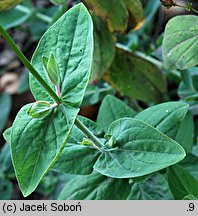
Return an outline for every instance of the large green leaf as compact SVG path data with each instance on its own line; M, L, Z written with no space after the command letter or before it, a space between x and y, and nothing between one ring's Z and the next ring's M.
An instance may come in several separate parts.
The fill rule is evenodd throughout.
M11 144L12 158L17 178L21 189L24 195L25 196L29 195L37 186L45 174L54 163L60 154L66 144L76 117L79 110L75 108L67 108L61 105L57 108L51 111L46 117L38 119L34 119L30 117L27 113L27 111L31 105L31 104L23 107L19 112L13 124L11 134Z
M167 172L169 186L173 195L175 199L182 199L186 196L188 195L192 195L198 198L198 182L191 174L181 167L177 165L178 166L173 166L168 169L168 174Z
M166 84L165 77L157 67L150 62L130 52L120 48L117 48L115 57L113 62L111 66L105 74L104 79L108 82L118 91L123 95L129 96L134 99L137 99L148 102L153 101L159 101L163 94L166 90Z
M33 65L50 86L53 88L44 71L42 64L42 56L49 57L51 52L56 56L60 72L60 81L59 85L63 102L51 111L45 117L35 119L30 117L26 112L31 105L27 105L21 109L16 118L12 127L11 136L11 142L12 158L17 178L22 191L25 197L33 192L43 177L56 161L66 144L78 112L78 107L82 100L88 83L90 78L92 60L93 46L93 29L91 17L83 4L78 4L62 16L44 35L39 43L32 60ZM30 76L30 82L33 94L37 100L53 101L33 76Z
M94 24L94 50L93 67L93 71L92 80L100 80L103 76L104 72L109 68L112 62L115 55L115 38L114 34L110 32L106 24L100 17L92 15Z
M168 103L163 103L146 109L136 115L135 118L136 118L145 122L154 127L166 135L172 138L174 140L180 127L181 123L184 119L188 110L188 104L181 102L166 102Z
M68 140L68 144L64 147L63 151L58 159L52 168L54 171L58 172L74 174L82 175L86 175L90 174L93 170L93 166L100 154L100 152L91 146L80 145L79 142L81 142L85 136L75 125L72 130L72 132ZM99 137L103 137L104 135L102 130L92 121L86 118L79 116L78 118L95 136Z
M164 63L166 67L172 69L177 68L183 70L198 64L197 56L198 42L198 17L194 15L187 15L183 16L177 16L171 19L168 23L166 27L164 39L163 44L163 53Z
M94 169L104 175L115 178L130 178L142 176L151 173L169 166L178 162L185 157L185 152L181 146L173 140L163 134L151 126L139 120L130 118L124 118L114 121L109 128L107 133L109 136L113 136L116 141L116 144L112 150L110 151L103 152L95 164Z
M131 192L128 198L126 199L131 200L168 200L172 198L167 181L164 176L158 173L157 173L151 177L146 181L138 183L135 183L132 185Z
M44 70L42 63L42 57L44 56L49 57L51 52L52 52L57 60L58 65L60 70L60 81L59 85L61 93L61 97L64 103L71 105L74 107L79 107L81 103L90 77L92 61L93 49L93 26L91 18L87 10L83 4L78 4L66 13L51 27L46 32L41 39L32 59L32 64L51 87L54 88L52 84L49 81ZM45 100L50 101L51 99L42 87L32 75L30 77L30 86L36 100Z
M11 99L9 94L5 93L4 92L1 96L0 94L0 134L4 128L9 116L11 108Z
M86 4L96 15L100 16L105 20L107 21L109 28L112 31L116 31L123 32L126 30L128 23L128 17L129 15L124 3L122 0L113 0L109 1L105 0L83 0Z
M129 117L134 117L136 113L128 106L122 101L113 96L109 95L104 98L100 107L97 119L97 122L106 133L111 123L116 120L120 118Z
M66 185L61 193L59 197L59 199L64 200L125 200L129 194L130 192L130 186L127 180L121 180L109 178L102 175L98 173L92 173L92 174L85 176L79 177L68 183Z

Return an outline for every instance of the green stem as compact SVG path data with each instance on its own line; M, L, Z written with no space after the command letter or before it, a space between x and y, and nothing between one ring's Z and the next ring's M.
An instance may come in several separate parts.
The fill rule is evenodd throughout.
M17 7L16 5L16 10L17 10L24 13L28 15L34 14L35 13L35 16L42 21L47 22L45 23L50 23L52 22L52 18L48 16L38 12L36 12L35 11L28 8L22 5L18 5Z
M15 43L12 39L0 24L0 32L5 39L9 45L13 50L26 67L34 76L37 80L43 87L51 96L54 100L56 103L60 104L61 102L61 100L51 88L35 69L24 55L19 49Z
M100 142L100 141L87 127L81 122L76 118L75 123L75 124L86 136L88 138L92 141L95 147L101 151L102 151L101 148L105 146Z
M192 11L198 14L198 10L197 10L193 8L191 8Z
M198 13L198 11L192 7L192 5L190 2L190 7L188 4L185 6L177 4L173 5L184 9L186 9L184 10L195 12L197 15Z

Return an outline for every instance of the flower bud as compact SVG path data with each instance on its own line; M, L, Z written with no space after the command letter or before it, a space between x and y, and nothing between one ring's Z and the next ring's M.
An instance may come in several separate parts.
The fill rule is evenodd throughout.
M41 118L46 116L50 111L52 107L51 107L50 103L49 103L45 101L38 101L34 103L33 104L30 108L29 108L27 112L29 116L30 115L33 118Z
M48 58L44 56L42 59L43 65L45 70L47 74L49 79L54 86L57 86L59 81L59 78L60 74L58 65L54 55L52 54L54 53L51 53L49 58Z

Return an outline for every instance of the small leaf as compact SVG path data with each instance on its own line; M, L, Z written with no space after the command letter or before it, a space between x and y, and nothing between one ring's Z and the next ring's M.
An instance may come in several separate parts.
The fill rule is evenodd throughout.
M79 177L68 183L66 185L62 191L58 199L63 200L125 200L129 194L130 190L130 186L128 182L128 180L120 180L116 179L108 178L98 173L92 173L92 174L85 176Z
M122 101L115 97L110 95L107 95L103 100L101 105L99 111L97 119L97 123L106 133L111 123L116 120L120 118L129 117L134 117L136 113L134 110L133 110Z
M108 135L112 135L116 140L116 146L119 148L112 151L107 152L103 152L94 165L94 169L104 175L115 178L130 178L142 176L157 171L174 164L182 160L185 156L185 152L183 148L177 143L173 140L163 134L149 125L139 120L130 118L124 118L114 121L110 126L107 132Z
M174 195L175 199L181 200L182 199L186 196L188 195L192 195L196 197L198 197L198 181L188 172L180 166L176 165L169 168L167 173L169 186L173 195Z
M92 141L91 140L87 138L83 138L83 140L79 142L78 143L82 145L89 146L93 146Z
M27 112L29 116L31 116L33 118L41 118L47 116L51 109L52 109L50 103L49 103L45 101L38 101L34 103L33 103L31 107L29 108Z
M171 19L168 23L166 27L165 32L163 43L163 57L165 66L169 69L173 69L178 68L176 69L184 70L198 64L197 56L198 42L197 34L198 28L198 17L194 15L183 15L181 16L177 16Z
M162 103L158 105L153 106L146 109L137 114L135 117L136 118L143 121L157 129L166 135L173 139L175 139L175 138L180 127L181 123L184 119L188 110L189 105L185 103L181 102L168 102L166 103Z
M53 53L51 53L49 59L48 58L44 56L42 59L43 61L43 65L45 69L49 79L54 86L57 86L59 81L60 74L59 70L59 66L58 66L57 62Z

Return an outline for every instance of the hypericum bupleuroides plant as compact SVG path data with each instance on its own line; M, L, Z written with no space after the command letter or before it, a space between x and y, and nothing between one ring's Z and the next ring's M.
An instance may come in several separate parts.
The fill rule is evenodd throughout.
M185 150L174 140L181 123L187 113L188 105L182 102L173 102L161 104L147 109L137 114L122 102L112 96L107 96L102 103L96 123L88 119L78 116L79 108L83 99L91 74L93 55L93 26L91 17L86 8L83 4L78 4L68 11L54 24L46 32L41 39L30 63L20 51L4 29L0 25L0 32L30 72L30 88L37 102L25 105L19 112L11 128L4 133L6 139L11 145L12 160L19 185L24 196L31 194L36 188L43 177L51 168L56 171L81 175L85 175L86 182L80 181L65 192L67 198L75 198L72 194L84 184L102 187L104 181L108 181L105 186L106 195L99 198L109 199L113 197L117 199L126 199L130 192L129 179L146 175L162 169L178 162L185 157ZM121 194L115 193L118 189L122 190ZM112 112L118 114L113 117ZM79 199L84 198L82 194ZM112 191L112 187L117 189ZM93 196L85 196L90 198Z

